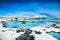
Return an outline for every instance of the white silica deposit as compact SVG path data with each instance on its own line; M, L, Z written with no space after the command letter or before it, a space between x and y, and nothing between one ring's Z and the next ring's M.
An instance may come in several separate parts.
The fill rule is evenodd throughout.
M57 39L50 35L45 33L39 34L35 34L35 32L33 32L29 35L33 35L35 38L35 40L57 40Z
M16 40L16 38L20 36L22 34L24 34L24 32L17 33L14 31L9 31L11 30L4 32L0 31L0 40ZM33 30L32 33L29 35L33 35L35 38L35 40L58 40L52 36L48 34L43 31L41 34L36 34ZM1 31L2 29L3 28L0 29ZM4 27L4 29L5 29L5 28ZM33 29L34 29L34 28L33 27ZM38 30L38 29L37 28L37 30Z

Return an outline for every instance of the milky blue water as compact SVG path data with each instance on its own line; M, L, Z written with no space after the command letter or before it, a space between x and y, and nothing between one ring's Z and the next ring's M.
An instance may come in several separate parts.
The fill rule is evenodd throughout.
M41 22L31 23L23 24L20 22L6 22L7 25L5 26L8 28L28 28L40 26L40 25L45 23L45 21L43 21Z
M58 40L60 40L60 34L52 32L49 34L51 35ZM47 21L54 22L60 22L60 20L49 20Z
M55 38L59 40L60 40L60 34L51 32L50 35L51 35Z

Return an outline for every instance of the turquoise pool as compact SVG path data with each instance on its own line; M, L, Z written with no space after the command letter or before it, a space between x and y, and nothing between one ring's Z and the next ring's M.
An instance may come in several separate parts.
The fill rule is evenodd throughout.
M45 24L46 25L50 26L50 25L52 25L52 24L49 24L50 22L60 22L60 20L44 20L44 21L36 21L35 23L27 23L27 24L23 24L21 22L14 22L14 21L12 22L11 21L6 22L6 26L7 28L31 28L31 27L38 27L38 26L43 25ZM31 22L31 21L28 21ZM48 22L48 23L47 22ZM47 23L47 24L46 24Z
M31 23L23 24L20 22L6 22L6 27L9 28L28 28L40 26L40 25L45 23L45 21L40 21L42 22Z
M51 35L55 38L59 40L60 40L60 34L52 32L49 34Z

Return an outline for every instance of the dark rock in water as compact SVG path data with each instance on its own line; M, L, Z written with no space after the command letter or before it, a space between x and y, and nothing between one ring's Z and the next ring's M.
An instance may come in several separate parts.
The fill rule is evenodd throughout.
M1 22L3 25L3 27L6 27L6 22L5 21L1 21Z
M58 34L60 34L60 32L55 32Z
M37 31L34 32L37 34L41 34L43 32Z
M18 40L26 40L27 37L28 36L23 34L21 35L17 38L15 39Z
M55 26L55 28L60 28L60 26Z
M22 24L26 24L26 21L21 21Z
M53 24L54 28L56 25L57 24Z
M34 36L32 35L28 37L27 40L34 40Z
M23 30L19 29L21 30L16 30L16 33L23 32L25 31Z
M34 36L29 34L31 34L31 32L27 31L23 34L22 34L17 38L15 39L18 40L34 40ZM29 37L29 35L30 35L30 36Z
M17 38L15 39L18 40L27 40L27 38L28 38L30 33L27 31L23 34L22 34Z

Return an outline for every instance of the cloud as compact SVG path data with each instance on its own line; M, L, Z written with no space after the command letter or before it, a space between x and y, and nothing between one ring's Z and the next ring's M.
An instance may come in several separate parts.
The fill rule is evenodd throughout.
M51 16L56 17L60 17L60 11L56 10L48 9L40 9L35 12L37 12L43 14L41 13L45 13Z
M17 17L27 17L25 16L30 17L36 16L43 17L48 17L50 16L38 14L38 12L32 11L27 11L29 12L25 11L22 11L22 12L10 13L12 14L9 13L6 15L5 16Z

